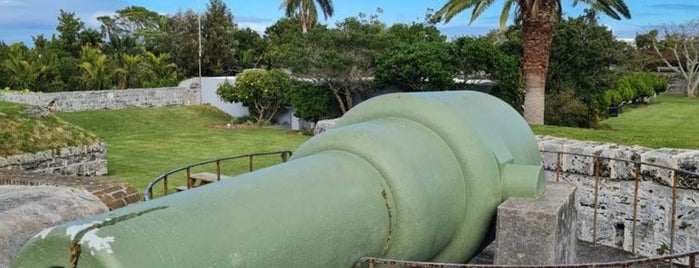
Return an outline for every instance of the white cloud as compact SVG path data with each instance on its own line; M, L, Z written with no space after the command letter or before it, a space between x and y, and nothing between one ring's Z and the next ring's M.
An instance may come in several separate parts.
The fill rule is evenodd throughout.
M2 41L9 42L23 41L26 43L31 43L31 36L42 34L49 36L54 33L60 11L74 12L88 27L94 27L98 26L96 19L97 16L107 14L121 8L128 6L126 0L97 1L91 0L66 0L56 1L34 0L0 0L0 37Z
M261 35L263 35L267 27L268 28L272 24L268 23L248 22L239 22L237 23L240 29L247 28L249 28L255 31Z

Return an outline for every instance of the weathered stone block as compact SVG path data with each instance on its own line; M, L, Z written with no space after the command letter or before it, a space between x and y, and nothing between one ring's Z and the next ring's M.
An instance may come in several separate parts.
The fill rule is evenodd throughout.
M64 187L42 186L0 186L0 267L8 267L21 247L34 235L42 235L41 230L65 222L108 211L108 208L99 199L83 190Z
M518 198L510 198L498 207L497 214L495 264L522 265L538 265L567 264L575 262L576 238L575 185L561 183L549 183L544 193L536 199Z

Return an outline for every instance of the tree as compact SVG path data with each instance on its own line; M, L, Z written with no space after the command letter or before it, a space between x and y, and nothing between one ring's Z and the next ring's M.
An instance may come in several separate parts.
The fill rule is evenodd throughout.
M248 70L240 74L236 79L235 87L226 81L219 86L217 93L224 101L231 102L240 102L249 107L252 115L258 124L262 124L270 121L284 103L286 93L292 86L292 80L287 74L280 70L274 69L269 71L257 69L255 70Z
M259 68L263 61L264 52L266 47L266 42L257 32L249 28L245 28L237 31L232 35L236 43L236 55L234 72L237 73L241 72L246 69L253 68Z
M236 30L236 26L233 21L233 15L222 0L211 0L207 6L207 10L202 20L202 59L203 71L205 75L232 75L235 63L235 45L233 35Z
M281 6L285 11L286 17L296 17L301 21L302 31L305 35L310 27L311 29L316 23L318 14L314 0L284 0ZM325 19L333 15L334 11L332 0L315 0L323 13Z
M141 74L143 70L142 63L143 65L143 57L140 55L133 55L123 54L118 58L119 66L114 69L113 73L116 79L116 87L120 89L131 88L138 88L142 86L142 78L146 78Z
M150 52L145 52L144 57L144 67L145 72L144 76L148 79L144 79L143 85L146 87L160 87L177 85L181 77L177 71L175 64L171 63L170 57L168 53L162 53L156 56L156 55Z
M25 46L12 45L6 59L2 60L2 66L9 75L9 82L8 80L9 87L17 89L35 89L35 88L41 77L46 71L47 67L39 63L35 60L29 59L29 52Z
M107 56L105 55L98 49L86 46L82 48L81 55L81 62L79 66L83 72L82 77L84 88L88 90L97 90L106 89L111 86L110 75L110 71L107 60Z
M390 86L394 86L403 91L419 91L446 90L453 86L453 77L454 71L448 43L444 42L436 42L420 41L420 42L409 44L400 44L388 49L379 57L374 80L375 86L381 89Z
M554 28L553 38L550 61L550 69L547 76L547 93L556 93L568 90L574 93L576 98L587 106L589 114L586 115L588 119L584 124L577 124L576 127L594 127L597 123L599 113L607 110L608 106L603 97L604 91L614 86L615 82L618 78L618 74L611 67L622 65L625 61L630 59L627 49L631 49L623 42L616 40L610 29L600 23L595 12L588 9L586 13L576 18L569 18L559 21ZM564 125L558 121L545 119L547 124ZM555 109L549 111L555 113Z
M683 77L687 84L685 88L685 95L691 98L695 97L697 89L699 86L699 19L695 19L679 25L667 25L661 29L662 37L660 41L657 35L653 36L653 48L667 66ZM677 63L673 65L672 61Z
M185 12L179 12L173 16L170 22L169 34L162 36L158 40L165 41L166 46L162 48L161 54L167 52L171 55L173 63L177 65L179 69L185 76L189 77L198 76L198 15L190 9ZM162 42L157 42L162 45Z
M553 28L556 21L561 15L560 0L506 0L500 19L500 24L503 28L509 16L511 6L516 5L518 9L517 17L521 21L524 44L524 62L523 67L526 89L523 113L525 120L531 124L539 125L544 124L544 107L546 76L548 68ZM471 23L495 1L491 0L449 0L442 8L435 13L434 20L448 22L457 14L467 9L472 9L471 18ZM630 11L623 0L574 0L573 5L584 3L590 5L593 9L602 11L614 19L630 18Z
M454 57L454 62L456 70L462 75L464 80L471 78L474 74L476 79L491 79L496 83L490 93L506 102L516 109L520 108L523 97L523 91L521 85L521 70L519 60L514 56L508 55L502 51L493 43L484 37L478 38L461 37L452 42L452 49Z
M80 19L76 17L75 13L71 12L67 12L61 9L58 19L58 24L56 29L59 34L58 39L62 46L64 50L70 53L73 57L77 57L81 51L81 47L79 38L79 34L84 28L84 23Z

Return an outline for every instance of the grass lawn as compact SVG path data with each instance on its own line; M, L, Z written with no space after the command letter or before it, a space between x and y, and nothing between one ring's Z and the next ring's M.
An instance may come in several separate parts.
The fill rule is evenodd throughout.
M178 106L174 107L147 109L105 110L98 111L63 113L59 116L67 121L82 127L96 134L100 139L108 144L108 160L109 176L127 181L141 192L150 180L161 174L178 167L208 159L222 156L282 150L293 150L309 137L293 132L270 128L217 129L213 124L229 122L231 117L211 106ZM228 175L244 172L247 168L247 159L241 159L223 163L223 174ZM264 158L255 158L256 168L280 162L278 155ZM170 189L185 184L184 173L170 181ZM205 169L215 171L214 165Z
M310 137L293 132L271 128L218 129L212 125L229 122L232 118L211 106L179 106L165 108L145 109L107 110L58 114L65 120L91 131L108 144L109 175L129 182L141 192L150 180L167 171L185 165L220 156L294 149ZM687 99L676 96L661 96L650 105L627 109L618 118L611 118L602 122L611 126L613 130L599 130L546 126L533 126L534 133L584 140L595 140L630 145L639 145L654 148L666 147L699 149L699 99ZM247 159L224 162L222 171L226 175L238 174L247 171ZM278 163L278 156L271 156L264 159L255 159L255 167L260 167ZM170 181L171 187L184 184L184 173ZM212 165L204 168L213 172L216 168ZM161 191L156 187L156 195Z
M546 126L533 126L534 133L540 135L549 135L584 140L604 141L628 145L638 145L653 148L660 148L664 147L675 148L699 149L699 98L688 99L681 96L663 95L656 99L649 105L644 105L632 108L625 107L624 112L615 118L610 118L600 123L612 126L612 130L599 130Z

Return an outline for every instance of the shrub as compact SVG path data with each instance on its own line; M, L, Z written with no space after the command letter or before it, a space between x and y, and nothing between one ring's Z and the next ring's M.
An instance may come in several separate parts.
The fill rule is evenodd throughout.
M667 81L659 75L646 72L640 72L628 74L620 78L616 85L615 90L618 91L622 99L626 101L635 101L643 97L650 97L658 93L666 91L668 87Z
M622 100L622 98L620 94L617 90L612 90L614 89L605 91L604 96L605 105L603 106L609 106L613 104L617 104L621 102Z
M217 89L217 93L224 101L231 102L240 102L249 107L252 116L254 117L257 124L262 124L270 121L277 112L284 104L286 92L292 87L292 82L288 75L280 70L274 69L269 71L265 70L248 70L239 75L234 86L227 82L222 83Z
M552 125L578 127L583 127L588 128L597 121L593 120L590 120L590 110L585 103L576 98L575 93L570 89L565 90L550 94L546 97L545 110L545 125Z
M338 106L330 89L326 87L313 85L306 83L299 83L288 91L286 96L287 100L295 109L294 115L299 118L309 121L315 122L321 119L337 117Z

